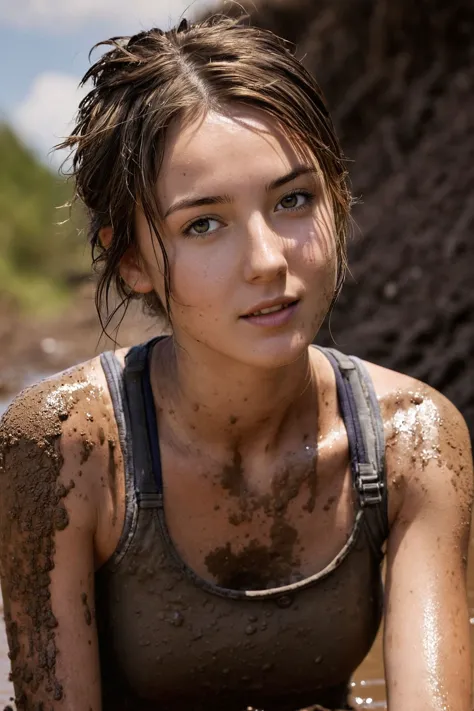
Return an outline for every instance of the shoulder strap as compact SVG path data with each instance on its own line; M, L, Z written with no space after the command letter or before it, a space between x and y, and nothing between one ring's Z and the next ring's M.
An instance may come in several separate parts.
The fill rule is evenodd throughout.
M385 463L385 447L383 423L372 381L362 361L354 356L347 356L334 349L319 348L330 360L334 369L336 380L339 404L348 435L354 486L357 493L360 505L364 512L366 527L371 543L378 556L382 556L381 549L388 535L388 508Z
M147 414L149 416L150 409L154 409L152 398L151 389L144 386L145 379L148 375L149 354L153 345L159 339L154 338L149 342L132 347L126 355L123 377L130 418L131 439L133 444L133 462L135 487L139 508L153 508L162 505L161 489L158 488L154 473ZM156 430L154 440L157 440Z
M136 520L137 508L135 494L134 469L129 409L124 387L123 374L123 369L115 354L111 351L100 354L100 359L111 397L124 465L125 491L125 519L120 538L115 551L106 565L111 566L118 564L125 554L132 538Z

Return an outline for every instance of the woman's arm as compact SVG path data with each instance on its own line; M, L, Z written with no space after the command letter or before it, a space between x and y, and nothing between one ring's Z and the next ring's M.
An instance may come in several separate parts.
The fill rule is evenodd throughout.
M454 406L438 393L423 385L423 390L408 394L406 407L396 411L391 420L391 433L387 449L387 463L390 489L400 502L390 533L388 548L386 592L386 616L384 645L389 711L471 711L471 670L469 640L469 619L466 590L466 570L473 489L472 468L469 435L463 419Z
M77 428L72 426L72 408L77 406L77 397L68 395L74 390L70 381L66 390L60 386L56 390L35 388L20 396L5 415L0 428L0 559L5 615L17 709L23 711L34 709L84 711L100 711L100 677L94 609L94 535L97 519L93 492L81 470L81 445Z

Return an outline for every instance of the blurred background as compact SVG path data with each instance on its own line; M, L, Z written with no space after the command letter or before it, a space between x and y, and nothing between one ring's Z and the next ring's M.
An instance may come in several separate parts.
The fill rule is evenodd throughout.
M0 412L21 387L47 374L86 358L112 345L100 332L93 302L94 282L90 270L90 256L81 213L61 208L71 196L71 186L56 172L64 156L50 154L50 149L67 131L82 94L77 84L89 65L88 52L95 42L117 34L131 34L155 25L168 30L183 13L190 20L220 8L233 15L246 8L254 23L267 27L297 44L297 54L315 75L325 94L350 166L354 195L360 199L354 210L356 229L348 251L351 273L329 322L323 328L318 341L412 375L439 389L458 406L474 433L474 381L471 355L474 349L474 197L474 5L471 0L417 0L258 0L240 5L198 0L190 6L181 0L15 0L0 0L0 279ZM385 708L380 640L353 682L354 703L357 708ZM124 320L117 337L121 345L139 341L160 328L134 309ZM0 641L0 703L9 701L8 660L4 641ZM471 559L469 593L474 624L474 573Z

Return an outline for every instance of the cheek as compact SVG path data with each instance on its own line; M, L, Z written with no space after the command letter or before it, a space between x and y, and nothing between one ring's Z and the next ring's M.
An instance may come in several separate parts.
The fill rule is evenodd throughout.
M320 285L324 284L325 287L331 286L335 286L337 270L337 252L333 229L324 225L315 220L299 244L299 255L302 266L309 278L313 277L317 277L317 281Z
M219 256L219 250L207 250L204 245L183 244L183 248L177 248L174 252L173 257L170 261L171 282L172 298L181 306L208 311L214 304L217 308L224 298L229 278L225 255Z

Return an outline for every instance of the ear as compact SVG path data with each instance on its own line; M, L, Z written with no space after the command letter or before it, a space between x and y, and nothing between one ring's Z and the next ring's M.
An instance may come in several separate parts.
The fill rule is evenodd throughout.
M99 229L98 237L101 245L104 249L108 249L112 241L113 233L111 226L107 226Z
M131 245L127 250L120 260L119 271L122 278L131 290L135 292L144 294L154 290L153 284L145 268L135 245Z

